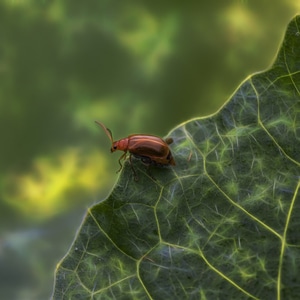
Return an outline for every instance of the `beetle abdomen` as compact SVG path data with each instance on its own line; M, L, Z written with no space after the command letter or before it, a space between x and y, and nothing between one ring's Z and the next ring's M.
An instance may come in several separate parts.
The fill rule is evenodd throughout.
M151 164L162 165L169 165L167 164L176 165L168 145L164 140L156 136L148 135L144 135L132 135L128 137L129 141L128 146L128 151L137 157L143 158L142 161L148 164L147 159Z
M146 156L165 157L169 152L170 151L168 146L165 141L158 137L149 135L132 135L134 136L129 136L128 149L129 152L137 154L142 156Z

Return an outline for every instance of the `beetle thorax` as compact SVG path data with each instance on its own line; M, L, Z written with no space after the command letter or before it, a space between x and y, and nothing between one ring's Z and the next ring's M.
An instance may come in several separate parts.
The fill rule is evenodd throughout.
M117 150L126 151L128 150L128 138L126 138L113 142L113 144L111 150L111 152L113 152Z

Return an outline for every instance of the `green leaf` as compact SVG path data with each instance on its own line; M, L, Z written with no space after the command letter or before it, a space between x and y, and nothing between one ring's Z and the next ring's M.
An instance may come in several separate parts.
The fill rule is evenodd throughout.
M54 299L290 299L300 296L300 198L299 194L300 176L300 16L296 16L289 24L283 44L273 65L269 70L253 75L243 82L228 102L214 115L189 121L179 126L170 133L175 142L170 146L176 161L176 166L167 168L151 168L156 181L151 178L139 160L132 160L140 180L134 181L132 171L127 161L118 182L107 199L89 209L85 219L69 252L57 267Z

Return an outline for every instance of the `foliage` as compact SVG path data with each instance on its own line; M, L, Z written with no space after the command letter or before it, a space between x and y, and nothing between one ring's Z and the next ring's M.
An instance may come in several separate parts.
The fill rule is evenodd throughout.
M217 113L206 118L199 118L183 123L169 134L175 140L171 147L177 164L175 168L153 169L154 181L147 173L141 162L134 160L140 179L135 183L128 161L109 197L90 209L68 254L59 264L56 272L55 299L200 299L266 299L295 298L300 292L299 266L300 258L299 220L300 200L299 192L300 184L299 168L300 154L300 16L296 16L289 24L283 44L273 65L269 70L252 76L242 83L230 100Z

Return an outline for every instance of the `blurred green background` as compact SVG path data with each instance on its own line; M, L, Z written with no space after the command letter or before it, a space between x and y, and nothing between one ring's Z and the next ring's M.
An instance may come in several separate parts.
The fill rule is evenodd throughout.
M270 66L276 54L288 22L300 9L300 3L294 0L276 1L145 1L71 0L59 1L3 0L0 5L0 125L1 136L0 183L0 299L47 299L51 296L54 268L68 249L88 207L104 198L112 188L117 176L115 172L118 168L118 154L111 155L109 151L110 143L103 131L94 124L94 120L99 120L112 130L116 140L131 133L150 133L164 136L175 126L188 119L213 113L226 101L245 77Z

